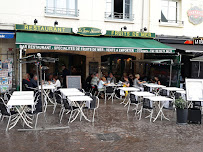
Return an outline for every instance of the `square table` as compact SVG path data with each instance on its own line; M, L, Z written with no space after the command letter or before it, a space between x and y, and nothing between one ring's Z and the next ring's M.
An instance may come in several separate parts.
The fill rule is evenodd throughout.
M167 87L163 85L159 85L154 83L149 83L151 84L144 84L145 86L150 88L150 92L152 92L154 89L157 96L158 95L160 91L160 89ZM159 89L159 90L158 91L158 89Z
M34 96L34 91L14 91L12 95L15 96L27 95L31 95Z
M54 92L55 89L56 91L56 87L52 84L44 84L43 87L44 93L47 98L49 102L55 106L57 104L55 103L50 99L49 95L50 91ZM41 84L39 87L40 91L41 89Z
M137 91L140 91L140 89L133 87L120 87L117 89L119 89L125 92L126 91L130 92L135 91L133 92ZM125 99L126 100L129 98L129 92L126 97L125 95L125 98L120 104L125 104L124 106L124 107L128 105L129 104L129 100L125 103Z
M169 101L173 101L173 99L162 96L155 96L153 97L143 97L147 99L148 99L153 102L158 102L158 105L159 111L157 115L154 119L153 122L155 122L160 114L161 117L161 119L162 121L162 117L167 120L168 120L170 119L166 118L163 112L163 108L165 103Z
M173 97L173 102L175 102L175 95L176 91L184 91L184 89L175 87L166 87L162 89L167 90L167 95L171 97L172 99Z
M112 102L113 104L113 100L115 96L118 100L119 98L116 96L115 91L117 88L122 86L123 85L119 83L117 84L111 83L104 86L107 87L112 87L113 88L113 92L108 99L109 101L112 97ZM105 103L106 101L106 96L105 98Z
M73 122L77 118L79 114L81 115L80 120L81 122L82 115L87 121L91 122L92 121L88 119L83 112L83 108L87 101L88 103L89 101L89 105L92 100L92 98L88 96L70 96L69 95L68 100L70 104L74 103L78 108L78 112L71 122Z
M76 88L61 88L59 89L60 91L67 90L70 92L82 92Z
M24 109L25 109L25 107L29 105L32 106L32 112L33 110L34 103L34 99L33 95L24 95L26 96L22 95L20 96L18 95L12 95L10 99L7 104L8 107L15 107L15 108L18 113L17 117L14 120L13 125L8 129L12 129L17 123L20 119L22 119L28 127L32 128L32 126L30 126L31 122L27 119L33 120L29 117L28 117Z

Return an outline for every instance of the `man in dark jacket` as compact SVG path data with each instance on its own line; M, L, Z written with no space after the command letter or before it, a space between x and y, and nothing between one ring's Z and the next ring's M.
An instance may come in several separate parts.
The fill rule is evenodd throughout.
M32 79L30 80L31 84L31 86L29 87L36 88L38 87L38 82L37 84L38 79L37 75L34 75Z
M69 75L70 75L70 73L68 69L67 69L65 65L62 65L62 70L63 84L63 88L67 88L66 83L66 76Z

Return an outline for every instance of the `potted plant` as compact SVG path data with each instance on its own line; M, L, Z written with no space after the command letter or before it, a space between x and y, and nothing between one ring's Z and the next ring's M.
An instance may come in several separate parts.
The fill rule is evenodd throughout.
M187 106L187 102L183 99L180 97L180 98L175 100L176 113L177 115L176 114L177 118L176 116L177 122L177 124L187 124L188 112Z

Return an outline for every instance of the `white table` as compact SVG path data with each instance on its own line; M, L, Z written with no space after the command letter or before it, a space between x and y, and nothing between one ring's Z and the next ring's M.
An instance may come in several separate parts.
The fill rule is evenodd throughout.
M176 91L184 91L184 89L175 87L166 87L162 89L167 90L167 95L173 98L173 103L175 100L175 95Z
M84 96L85 94L85 93L78 91L76 91L70 92L66 90L67 91L63 90L61 91L60 91L63 95L64 96L66 97L71 96Z
M34 91L14 91L12 95L15 96L27 95L31 95L34 96Z
M155 122L159 116L160 114L161 117L161 121L162 119L162 117L167 120L168 120L170 119L166 118L163 112L163 108L165 103L169 101L173 101L173 99L162 96L155 96L153 97L143 97L147 99L148 99L153 102L158 102L158 105L159 111L157 115L154 119L153 122Z
M108 99L109 101L112 97L112 102L113 104L113 100L115 96L118 100L119 98L116 96L115 91L117 88L122 86L122 84L117 84L111 83L104 86L107 87L112 87L113 88L113 92ZM105 97L105 103L106 101L106 95Z
M20 119L22 119L28 127L32 128L33 127L29 125L33 123L28 120L28 119L33 120L29 117L28 117L25 111L25 107L29 105L32 106L32 112L33 110L34 103L34 99L33 95L29 95L29 98L28 95L21 95L22 96L16 95L17 96L13 95L12 95L10 99L7 104L8 107L15 107L15 108L18 113L18 114L14 120L13 118L12 126L8 129L12 129L17 123ZM24 97L26 96L26 98Z
M154 94L149 92L143 91L145 92L131 92L131 94L135 95L136 99L140 104L141 102L141 97L152 97L156 95ZM134 110L136 110L135 114L138 114L142 111L137 112L137 109ZM138 99L139 97L139 101ZM129 112L129 109L128 110Z
M160 90L157 89L161 89L167 87L163 85L153 84L155 83L151 83L149 84L144 84L145 86L150 88L150 92L152 92L154 90L156 94L157 96Z
M66 90L64 91L68 90L70 92L81 92L76 88L63 88L59 89L61 91Z
M125 92L126 91L130 92L135 91L133 92L137 91L140 91L140 89L133 87L120 87L117 89L119 89ZM127 100L129 97L129 92L126 97L125 95L125 97L123 101L119 104L125 104L124 106L124 107L128 105L129 104L129 100L128 100ZM126 100L128 101L125 103L125 99Z
M88 96L70 96L69 95L68 100L71 105L72 101L78 108L78 112L71 122L73 122L77 118L79 114L81 115L80 120L81 122L82 115L87 121L92 122L84 115L83 111L83 108L85 105L87 101L90 105L90 103L92 100L92 98Z
M50 84L47 84L43 85L43 87L44 93L47 98L49 102L55 106L57 104L55 103L50 99L49 94L51 90L53 93L56 88L54 85ZM41 84L39 87L40 91L41 89Z

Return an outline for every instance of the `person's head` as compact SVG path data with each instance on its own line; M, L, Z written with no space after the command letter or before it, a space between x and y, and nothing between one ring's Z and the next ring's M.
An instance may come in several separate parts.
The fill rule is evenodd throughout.
M136 79L139 79L141 77L139 76L141 75L137 74L135 76Z
M33 78L36 82L38 79L37 75L34 75Z
M99 74L97 73L94 75L97 77L99 77Z
M127 73L123 73L123 77L126 77L127 75Z
M159 81L159 78L155 76L154 79L155 81Z
M53 78L53 79L55 82L58 78L59 77L55 75Z
M111 74L110 72L109 77L112 78L113 76L112 72Z
M133 79L133 75L131 74L129 74L129 78L132 79Z
M53 75L51 73L49 76L49 80L52 80L53 79Z
M106 78L104 77L101 78L102 81L106 81Z
M27 73L26 73L23 78L26 79L30 79L30 75Z
M64 63L62 66L62 70L63 70L67 67L66 66Z
M128 81L128 77L126 75L124 78L125 81Z

